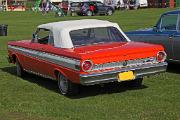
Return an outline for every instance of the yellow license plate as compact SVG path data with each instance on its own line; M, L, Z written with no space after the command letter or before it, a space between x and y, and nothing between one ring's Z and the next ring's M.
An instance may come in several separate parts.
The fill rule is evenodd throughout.
M118 74L118 81L124 81L133 80L135 77L133 71L126 71L128 72L123 72Z

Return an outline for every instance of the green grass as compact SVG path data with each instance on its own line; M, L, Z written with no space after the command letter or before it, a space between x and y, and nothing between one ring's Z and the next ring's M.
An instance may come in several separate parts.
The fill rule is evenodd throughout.
M8 41L26 39L30 39L32 33L35 29L37 25L44 23L74 19L91 18L101 19L116 22L119 24L124 31L153 26L158 19L161 13L170 10L168 9L141 9L143 10L121 11L122 12L117 11L113 16L99 16L87 17L83 16L81 17L77 16L73 17L68 16L66 17L56 17L51 13L43 17L40 13L24 12L8 12L0 13L0 24L8 24L8 37L0 37L0 120L180 120L180 74L179 69L180 65L170 65L167 72L163 74L157 75L144 79L144 86L138 89L129 88L122 84L108 84L103 87L97 86L81 87L81 91L80 95L71 98L65 97L59 94L57 84L56 82L33 75L28 75L22 79L23 78L16 77L16 71L15 66L8 63L6 59L7 53L6 46Z

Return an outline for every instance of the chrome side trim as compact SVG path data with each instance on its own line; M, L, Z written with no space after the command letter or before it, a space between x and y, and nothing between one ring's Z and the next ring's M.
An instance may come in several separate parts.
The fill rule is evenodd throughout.
M48 79L57 80L52 77L47 75L41 74L37 72L32 71L24 69L23 70L31 74L34 74Z
M180 60L170 59L166 61L170 62L168 61L172 62L176 62L179 63L180 61Z
M27 55L34 58L41 60L44 60L58 65L69 68L76 70L78 70L79 72L80 68L80 61L75 59L67 58L69 57L60 56L53 54L42 52L34 50L21 47L14 46L10 45L8 45L8 49L10 49L21 53L22 54Z
M90 85L102 83L105 83L117 81L117 77L118 73L124 72L127 71L133 71L135 76L135 79L139 78L143 78L144 76L148 76L160 73L165 72L167 67L167 62L163 62L159 63L153 64L148 64L140 66L125 68L123 68L112 71L97 73L85 74L81 74L80 77L80 83L84 85Z

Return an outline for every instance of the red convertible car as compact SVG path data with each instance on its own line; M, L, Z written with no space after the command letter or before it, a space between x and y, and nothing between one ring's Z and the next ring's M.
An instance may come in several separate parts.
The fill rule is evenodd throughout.
M130 85L136 86L140 86L142 82L144 76L148 76L166 71L167 63L165 62L166 56L164 49L161 45L156 45L145 43L135 42L131 42L128 38L122 31L119 27L118 24L107 21L92 19L86 19L82 20L76 20L57 22L50 23L44 24L38 26L36 31L33 35L32 40L28 40L14 41L8 43L8 54L9 62L16 64L17 71L17 75L20 76L24 75L27 72L35 74L58 81L59 91L64 95L75 95L78 91L78 84L85 85L91 85L112 82L121 82L126 81Z

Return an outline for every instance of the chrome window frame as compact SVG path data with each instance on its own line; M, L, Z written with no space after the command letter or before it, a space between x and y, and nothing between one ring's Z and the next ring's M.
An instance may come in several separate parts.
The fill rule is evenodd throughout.
M162 15L160 19L159 28L159 29L161 32L168 31L166 32L171 31L178 31L177 26L178 28L177 24L178 25L179 14L166 14L164 15ZM166 16L169 15L167 16L172 15L176 15L177 16L176 23L176 30L166 30L162 31L162 27L160 26L162 26L162 22L163 16Z
M178 14L177 27L177 32L180 32L180 14Z
M51 29L41 28L37 28L37 29L34 33L35 36L37 37L37 33L42 29L44 30L48 30L49 32L48 39L48 43L45 45L50 45L54 46L54 39L53 31L49 30ZM32 43L34 43L41 44L39 43L38 42L37 38L36 39L32 39L31 42ZM50 38L53 38L53 42L50 42ZM52 43L53 43L53 44L49 44Z

